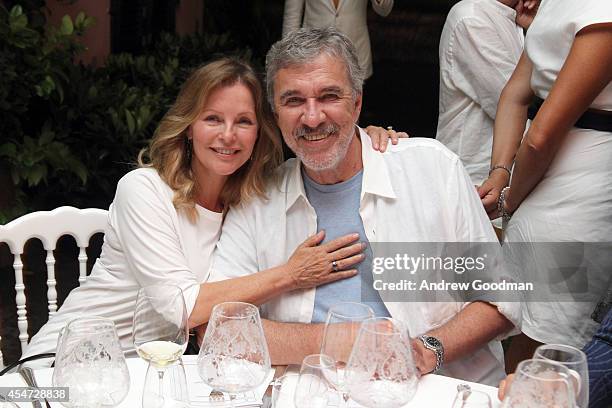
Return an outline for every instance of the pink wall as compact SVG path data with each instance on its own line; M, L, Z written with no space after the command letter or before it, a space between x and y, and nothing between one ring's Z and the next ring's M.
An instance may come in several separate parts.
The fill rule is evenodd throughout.
M180 0L176 13L176 33L182 36L200 32L202 31L203 0Z
M86 32L82 40L88 49L81 54L81 60L86 64L101 65L110 53L111 28L109 11L110 9L110 0L85 0L77 1L72 4L68 2L62 2L55 0L47 0L47 6L49 10L48 24L58 27L63 16L67 14L74 20L78 13L82 11L87 15L96 18L95 23Z
M95 24L88 29L82 41L88 48L81 56L81 60L86 64L102 65L111 50L111 17L109 13L110 7L110 0L82 0L72 3L55 0L47 0L47 6L49 10L48 23L54 26L58 26L63 16L67 14L74 19L81 10L87 15L96 18ZM176 33L180 35L187 35L202 31L203 0L180 0L176 13Z

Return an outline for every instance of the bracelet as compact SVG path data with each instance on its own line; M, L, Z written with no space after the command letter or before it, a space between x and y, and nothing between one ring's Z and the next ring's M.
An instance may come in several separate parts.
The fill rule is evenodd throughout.
M488 174L490 176L493 171L498 169L502 169L506 171L508 173L509 179L511 176L511 170L509 167L502 165L495 165L491 167Z
M504 206L506 198L507 191L508 191L510 187L506 187L501 190L501 191L500 195L498 199L497 204L498 213L501 215L503 223L507 223L510 219L512 217L512 213L508 212Z

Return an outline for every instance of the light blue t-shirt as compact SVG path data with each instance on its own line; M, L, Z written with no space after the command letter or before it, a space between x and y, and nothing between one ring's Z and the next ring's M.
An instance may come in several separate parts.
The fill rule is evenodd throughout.
M359 213L361 188L363 172L361 171L350 179L340 183L331 185L322 185L315 182L303 171L302 173L306 195L317 215L317 231L325 230L326 234L323 243L344 235L356 232L360 234L360 241L368 243L362 220ZM312 323L318 323L325 322L329 307L343 301L362 302L361 298L368 299L379 299L375 302L363 302L372 307L376 316L383 316L390 317L389 313L378 293L372 286L372 253L368 244L365 259L357 265L358 274L353 277L317 287Z

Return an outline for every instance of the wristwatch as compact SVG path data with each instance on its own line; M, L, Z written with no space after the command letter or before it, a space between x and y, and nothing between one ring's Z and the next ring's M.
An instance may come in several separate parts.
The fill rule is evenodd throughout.
M444 349L443 345L440 340L434 337L426 335L421 335L419 338L422 342L425 348L431 350L436 356L436 365L434 369L433 369L431 373L437 373L441 368L443 363L444 355Z

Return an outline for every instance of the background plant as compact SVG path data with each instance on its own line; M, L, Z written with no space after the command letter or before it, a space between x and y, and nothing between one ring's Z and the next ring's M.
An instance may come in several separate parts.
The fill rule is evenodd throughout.
M81 13L74 18L64 16L59 27L47 27L40 19L40 13L27 13L18 5L8 10L0 5L0 150L0 171L11 176L5 178L4 194L12 197L11 203L0 210L0 224L29 211L54 208L59 205L91 206L106 208L112 199L118 179L133 167L138 151L147 144L157 123L174 99L181 84L191 70L219 54L233 54L248 59L252 56L247 48L240 50L228 34L208 34L180 37L166 33L143 55L119 54L110 56L103 67L93 68L74 61L83 49L78 39L95 21Z

